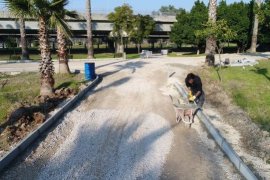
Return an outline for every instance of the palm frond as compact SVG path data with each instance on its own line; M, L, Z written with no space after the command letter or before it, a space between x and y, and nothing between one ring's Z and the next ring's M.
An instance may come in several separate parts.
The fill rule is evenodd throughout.
M33 16L33 11L31 7L30 1L28 0L3 0L3 2L11 14L12 14L16 17L20 17Z
M69 2L68 0L52 0L52 1L50 5L50 9L54 11L55 10L63 9Z
M35 11L38 16L42 16L45 17L50 16L50 12L49 8L51 3L49 0L30 0L32 1L31 3L32 5L35 9Z
M50 21L50 26L53 27L57 27L57 29L59 29L64 33L67 38L68 38L72 37L72 33L69 26L65 20L64 20L63 16L58 14L59 13L54 13L51 17L49 23Z
M75 11L71 11L64 9L64 15L71 18L75 19L79 19L80 18L79 14Z

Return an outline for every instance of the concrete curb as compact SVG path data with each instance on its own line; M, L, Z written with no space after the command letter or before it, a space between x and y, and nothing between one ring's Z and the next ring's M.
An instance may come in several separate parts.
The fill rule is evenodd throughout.
M227 156L230 160L244 177L249 180L256 180L258 179L255 175L242 160L238 155L233 149L227 141L219 132L214 126L209 119L211 119L202 112L204 111L199 110L196 115L203 123L208 131L212 136L216 142ZM178 91L182 96L186 98L188 96L186 91L182 88L180 84L176 83L175 86Z
M80 92L73 98L69 101L59 110L51 117L48 119L34 131L24 138L19 144L7 153L4 157L0 159L0 172L6 167L20 154L27 148L54 123L77 103L82 97L86 95L86 93L98 84L100 80L100 76L97 76L95 80L93 82Z

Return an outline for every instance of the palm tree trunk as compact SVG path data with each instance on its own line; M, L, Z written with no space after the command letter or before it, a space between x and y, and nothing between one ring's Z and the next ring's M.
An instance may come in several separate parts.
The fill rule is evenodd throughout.
M57 38L58 48L57 52L58 50L59 66L59 73L62 74L69 74L70 72L70 70L68 64L67 46L66 39L64 34L60 28L57 28Z
M40 71L41 75L41 84L40 95L45 96L49 96L53 94L54 80L54 76L53 78L54 72L54 67L52 61L50 48L48 36L48 30L46 24L45 18L44 17L40 17L39 20L39 40L41 55Z
M20 41L22 52L22 54L21 59L24 60L29 60L29 55L27 45L26 37L25 26L25 22L23 17L21 17L19 18L20 30Z
M92 29L92 25L91 8L91 0L86 0L86 8L87 24L87 43L88 55L88 59L92 59L94 58L93 47Z
M214 22L215 24L217 17L217 0L209 0L209 11L208 16L209 14L208 21ZM216 39L213 37L211 36L206 39L206 47L205 54L215 53L216 43Z
M257 43L258 29L259 23L258 14L255 14L254 18L253 29L251 44L250 51L251 53L255 53L257 48ZM259 8L261 4L261 0L256 0L256 4Z

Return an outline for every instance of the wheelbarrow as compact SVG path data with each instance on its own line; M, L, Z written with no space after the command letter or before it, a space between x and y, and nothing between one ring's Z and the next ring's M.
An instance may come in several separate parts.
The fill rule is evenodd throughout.
M198 108L195 102L189 102L181 103L179 99L177 99L177 102L175 102L173 97L170 94L171 101L172 99L173 104L176 114L176 123L180 123L182 120L182 122L190 127L191 127L192 123L194 123L194 118Z

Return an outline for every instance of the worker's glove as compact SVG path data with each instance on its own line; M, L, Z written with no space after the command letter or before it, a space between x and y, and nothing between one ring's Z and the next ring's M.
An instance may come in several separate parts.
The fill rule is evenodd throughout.
M192 91L188 91L188 96L189 98L193 96Z
M196 96L191 96L190 98L189 96L189 101L194 102L196 98Z

